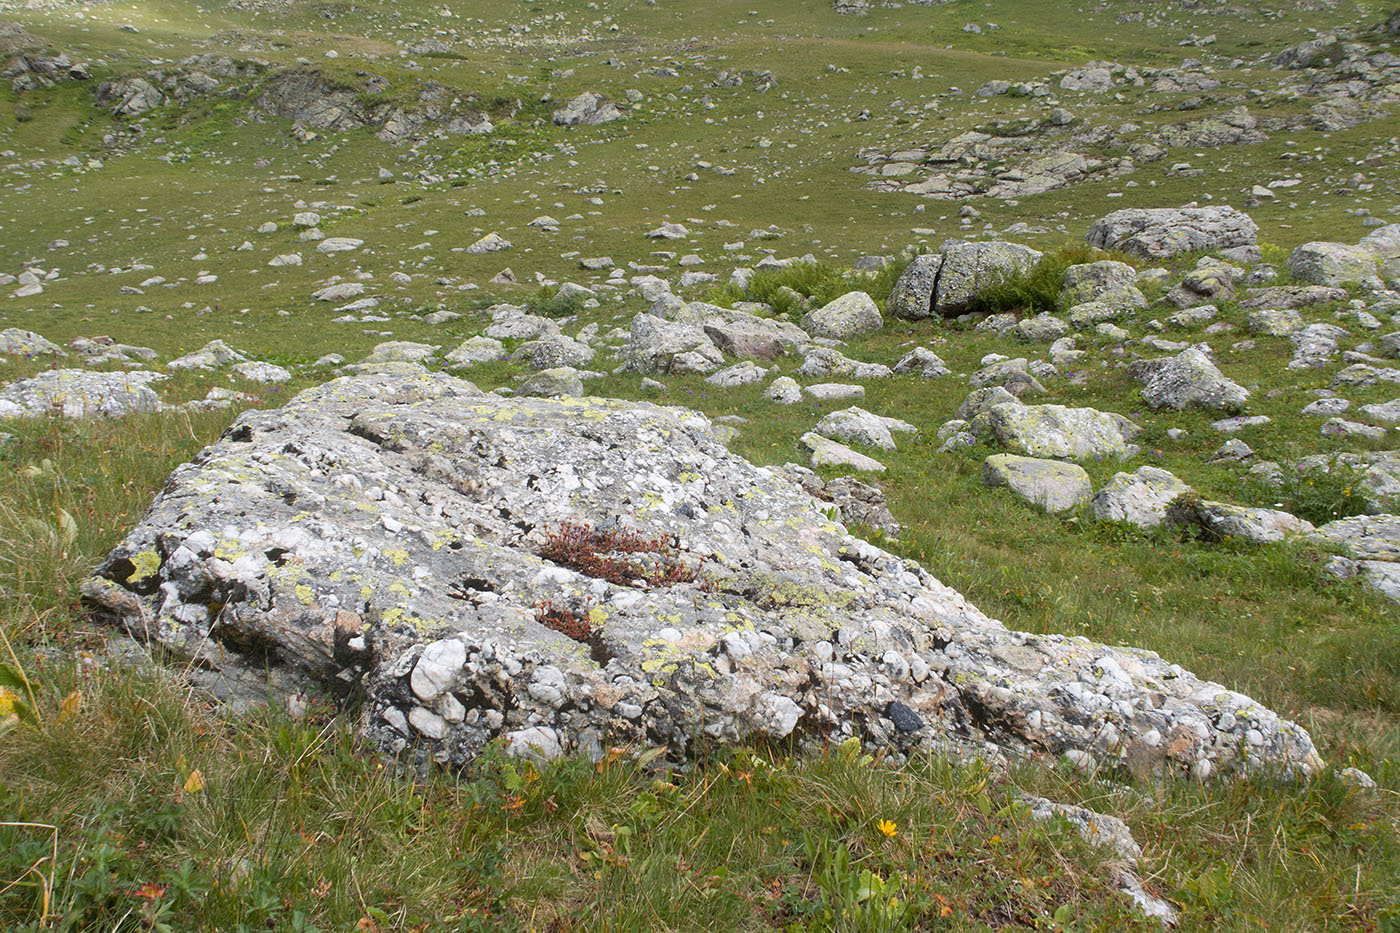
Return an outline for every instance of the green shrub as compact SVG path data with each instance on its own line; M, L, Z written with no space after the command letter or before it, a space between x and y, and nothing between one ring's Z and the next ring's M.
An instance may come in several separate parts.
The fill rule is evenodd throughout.
M891 262L877 272L867 273L841 269L829 263L817 262L798 262L786 268L756 272L745 289L729 284L712 288L706 297L711 302L730 305L739 301L761 302L770 306L777 315L801 314L810 307L819 307L850 291L865 291L882 308L895 282L907 266L910 258L903 258Z
M1102 258L1095 249L1084 244L1071 244L1044 254L1040 261L1027 272L1006 276L999 282L983 290L974 301L969 309L976 313L998 313L1011 311L1026 315L1062 310L1061 291L1065 270L1072 265L1096 261Z
M535 295L525 300L523 306L528 313L551 318L562 318L576 315L582 308L585 299L579 295L561 295L547 287L541 287Z

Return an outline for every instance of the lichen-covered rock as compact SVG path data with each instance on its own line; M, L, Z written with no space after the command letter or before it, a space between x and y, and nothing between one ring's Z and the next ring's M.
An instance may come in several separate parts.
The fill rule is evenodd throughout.
M896 374L917 374L924 378L934 378L947 375L951 373L945 362L931 350L925 347L916 347L899 360L893 369Z
M162 404L148 383L165 379L162 374L142 371L126 372L93 372L84 370L62 369L46 371L11 384L0 391L0 417L31 417L56 414L71 418L94 417L120 417L128 414L161 410Z
M1202 351L1190 346L1175 357L1136 361L1130 368L1131 374L1143 382L1142 397L1153 409L1170 408L1180 410L1190 407L1237 412L1249 398L1249 391L1226 378Z
M1376 256L1364 247L1332 242L1309 242L1296 247L1290 254L1287 261L1288 268L1295 278L1315 285L1339 287L1349 284L1369 283L1376 280L1377 270Z
M530 397L581 397L584 393L582 378L575 368L568 366L546 368L531 374L516 390L518 395Z
M504 346L499 340L484 336L477 336L468 339L444 356L445 365L453 369L465 368L487 362L497 361L507 356Z
M595 352L591 347L573 338L559 334L539 338L525 343L518 347L511 356L512 362L533 369L539 370L563 367L583 367L594 359Z
M1165 520L1171 524L1195 525L1213 539L1230 537L1244 539L1260 543L1282 542L1288 536L1311 532L1315 529L1310 523L1287 512L1270 508L1249 507L1198 498L1190 495L1177 497L1168 509Z
M933 312L949 317L964 312L980 292L1012 276L1028 272L1041 258L1041 252L1022 245L1003 241L975 242L952 240L944 244L940 250L943 260L938 273L933 299Z
M647 375L658 374L709 373L719 368L723 362L723 355L701 327L674 322L643 313L634 317L629 332L629 339L624 351L623 368L627 371Z
M858 471L879 473L884 472L885 467L882 463L839 442L815 432L809 432L801 435L800 442L809 453L810 464L814 467L847 467Z
M796 371L796 375L808 378L840 378L873 379L887 378L892 374L892 370L883 364L864 362L850 359L833 349L825 347L809 347L804 350L803 361Z
M0 332L0 355L33 358L39 356L65 357L68 355L62 348L36 333L16 328L8 328Z
M892 432L905 433L916 433L913 425L899 419L880 416L856 406L846 409L829 413L813 428L815 433L838 441L859 443L889 451L896 450Z
M1014 329L1016 336L1029 342L1038 343L1051 343L1069 333L1071 327L1065 321L1047 312L1035 316L1020 320Z
M883 320L874 301L864 292L855 291L844 294L820 308L808 312L801 321L801 328L813 337L846 340L857 335L878 330L883 326Z
M1106 249L1114 249L1151 259L1164 259L1184 253L1206 250L1215 251L1232 247L1253 245L1257 243L1258 227L1247 215L1231 207L1208 207L1202 208L1127 209L1113 212L1094 222L1085 237L1090 245Z
M246 356L230 347L221 340L216 339L207 343L198 350L180 356L166 364L168 369L177 370L212 370L233 363L246 361Z
M1351 557L1364 560L1400 561L1400 515L1382 514L1350 517L1327 523L1316 529L1316 536L1320 539L1343 548Z
M1274 336L1288 336L1298 330L1304 325L1300 314L1294 309L1258 309L1250 312L1246 319L1246 325L1251 333L1259 335Z
M990 487L1006 486L1022 498L1051 512L1065 511L1088 501L1092 494L1092 485L1087 472L1077 464L1006 454L993 454L984 461L983 482Z
M818 747L847 735L895 754L950 742L1031 754L1083 753L1103 761L1190 772L1278 770L1291 775L1315 774L1322 765L1306 732L1237 692L1198 679L1150 652L1006 630L916 565L851 536L796 484L727 453L697 412L613 400L500 398L447 375L342 378L298 395L282 409L244 412L217 443L174 472L144 517L82 587L88 606L102 619L174 654L190 679L231 699L255 700L271 692L316 690L357 699L359 734L372 746L421 761L467 762L495 737L520 756L602 755L606 746L663 746L674 760L695 755L707 746L766 736ZM595 576L604 558L627 559L606 542L631 530L653 543L651 580Z
M900 276L887 299L887 310L894 317L910 320L920 320L934 316L933 295L943 261L941 253L917 256Z
M1066 268L1063 278L1061 293L1067 307L1085 302L1099 300L1105 295L1135 286L1138 276L1137 270L1128 264L1116 261L1106 260L1073 265Z
M1128 454L1127 441L1140 430L1132 421L1120 415L1089 408L1069 408L1058 405L1025 405L1016 400L991 405L970 418L970 432L977 438L991 438L1016 452L1032 457L1055 459L1080 459L1088 457L1122 457Z
M1122 521L1146 528L1158 527L1165 518L1169 505L1180 495L1191 492L1191 488L1168 471L1153 466L1143 466L1133 473L1119 472L1094 496L1091 505L1095 518L1101 521Z

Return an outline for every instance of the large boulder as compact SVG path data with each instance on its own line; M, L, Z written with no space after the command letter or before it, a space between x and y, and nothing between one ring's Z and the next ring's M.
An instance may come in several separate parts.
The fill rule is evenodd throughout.
M18 328L8 328L0 332L0 356L16 356L30 359L41 356L64 357L68 355L62 348L36 333Z
M61 369L47 371L11 384L0 391L0 417L34 417L55 414L71 418L94 417L120 417L129 414L161 410L162 404L148 383L165 379L163 374L142 371L122 372L93 372L85 370Z
M1058 461L1004 454L993 454L984 461L983 480L988 487L1006 486L1018 496L1050 512L1066 511L1090 500L1093 486L1087 473L1081 466Z
M1128 264L1110 260L1071 265L1064 272L1061 293L1067 307L1085 302L1102 300L1107 296L1112 296L1135 286L1138 276L1137 270Z
M96 617L174 656L184 677L234 702L307 691L354 702L358 734L369 745L411 761L465 764L495 738L514 756L603 755L607 746L659 747L677 761L715 744L790 737L801 747L822 748L847 736L897 755L956 742L1032 755L1083 754L1104 762L1203 775L1276 769L1287 775L1315 775L1323 766L1305 730L1224 686L1199 680L1149 651L1106 647L1084 639L1009 631L916 565L850 535L796 484L728 453L695 411L604 399L500 398L443 374L344 378L301 393L280 410L248 411L194 461L175 470L145 516L81 588Z
M1232 247L1256 245L1258 228L1249 216L1233 208L1220 206L1201 208L1127 209L1113 212L1094 222L1085 237L1091 246L1116 250L1151 259L1165 259L1184 253L1206 250L1215 251Z
M1189 347L1174 357L1141 360L1131 364L1130 373L1143 383L1142 396L1149 406L1155 409L1169 408L1179 410L1191 407L1225 411L1239 411L1250 396L1248 390L1226 378L1202 351L1194 347Z
M1043 257L1040 252L1025 246L1004 241L974 242L951 240L944 244L940 251L943 258L933 298L933 312L945 316L954 316L967 310L979 293L1015 275L1027 273Z
M713 372L723 364L723 354L711 341L701 327L674 322L643 313L634 317L629 332L629 339L624 351L624 370L645 375Z

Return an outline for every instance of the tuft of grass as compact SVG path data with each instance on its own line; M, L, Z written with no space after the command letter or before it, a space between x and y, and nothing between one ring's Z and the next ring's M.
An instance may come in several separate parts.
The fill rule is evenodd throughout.
M523 302L523 306L528 313L551 318L563 318L577 315L583 308L584 300L581 295L559 295L555 289L543 287Z
M711 289L707 297L710 302L728 305L741 301L764 303L778 316L797 316L814 307L819 307L851 291L863 291L870 295L882 309L895 282L911 261L912 256L902 256L873 273L858 272L822 262L796 262L786 268L756 272L745 288L728 284Z
M1328 470L1318 469L1301 472L1285 470L1281 485L1274 485L1257 478L1250 478L1243 486L1243 495L1251 505L1282 509L1317 526L1352 516L1367 514L1372 510L1360 487L1363 474L1342 463L1336 463Z

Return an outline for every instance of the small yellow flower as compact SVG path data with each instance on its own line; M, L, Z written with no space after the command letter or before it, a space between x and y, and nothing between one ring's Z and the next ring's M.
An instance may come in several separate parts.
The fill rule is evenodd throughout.
M878 829L885 837L892 838L898 833L897 825L894 821L881 819L877 824Z

